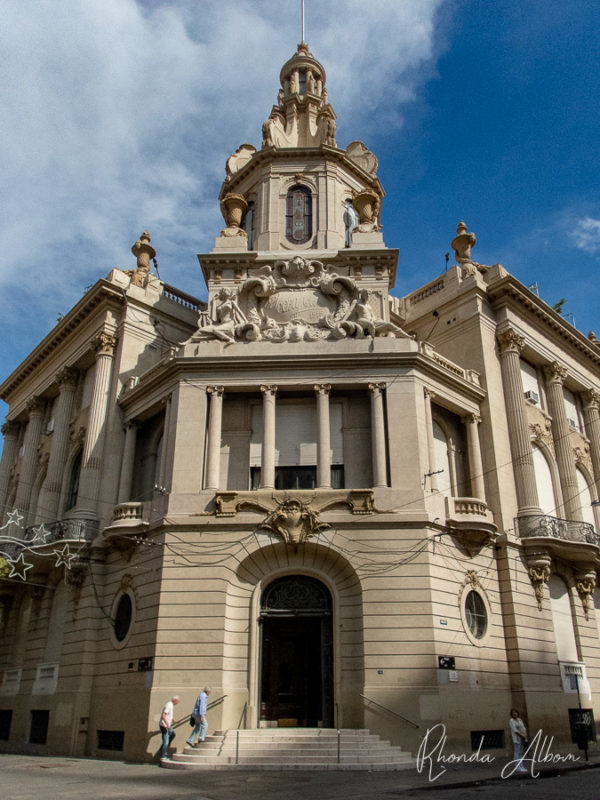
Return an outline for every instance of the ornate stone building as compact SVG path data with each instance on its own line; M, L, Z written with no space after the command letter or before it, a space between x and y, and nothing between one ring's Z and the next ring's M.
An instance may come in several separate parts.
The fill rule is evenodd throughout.
M145 759L157 752L159 714L166 699L177 693L186 716L201 686L213 687L210 729L367 728L414 753L427 728L444 722L453 751L504 747L510 706L521 708L531 730L541 728L569 747L569 708L597 708L600 691L598 488L600 473L600 347L593 336L586 338L500 266L473 262L474 236L462 221L452 242L457 261L442 276L402 298L391 297L399 252L384 245L379 219L383 196L376 157L359 141L340 149L323 67L302 44L282 69L278 99L263 127L262 147L243 145L228 159L220 199L225 225L211 253L198 256L208 289L207 305L159 280L149 270L155 253L146 231L132 248L138 266L100 279L0 387L0 395L9 404L0 469L1 553L0 741L6 749Z

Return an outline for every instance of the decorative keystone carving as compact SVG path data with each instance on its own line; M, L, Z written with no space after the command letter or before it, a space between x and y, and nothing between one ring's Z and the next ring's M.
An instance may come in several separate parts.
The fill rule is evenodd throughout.
M525 344L525 338L512 328L508 328L508 329L497 335L501 354L508 353L515 353L520 354Z
M556 361L544 367L544 372L546 379L549 384L556 383L562 386L568 375L567 369L558 362Z
M551 571L551 561L550 556L546 553L538 553L527 554L528 574L531 582L533 586L538 607L541 611L544 595L544 587L548 582Z
M370 336L409 337L402 329L388 321L377 317L370 300L372 293L360 291L354 279L339 275L318 261L297 256L287 261L281 261L258 269L235 290L226 286L220 290L213 304L211 322L201 317L198 329L188 341L193 342L216 339L227 342L267 340L273 342L315 341L324 339L363 338ZM379 295L378 306L383 305Z
M464 579L461 585L461 588L465 588L469 587L473 589L481 589L482 587L477 572L474 570L469 570L466 574Z
M108 356L112 357L117 343L117 337L102 331L92 342L92 348L94 349L97 358L101 356Z
M597 584L597 579L595 570L589 570L591 571L576 574L575 579L576 588L581 599L585 617L587 620L589 617L589 611L593 606L593 593Z
M278 536L287 544L298 544L303 543L309 538L316 535L322 531L330 528L329 524L320 522L318 513L308 505L296 499L284 500L258 527L259 530L265 530Z

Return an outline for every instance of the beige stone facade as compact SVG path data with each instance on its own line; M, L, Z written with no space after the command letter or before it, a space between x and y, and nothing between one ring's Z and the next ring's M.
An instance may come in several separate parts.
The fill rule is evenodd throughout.
M452 242L457 264L404 298L391 297L399 252L385 245L378 220L384 196L374 156L360 141L338 148L324 69L303 44L282 69L280 95L263 129L262 147L243 144L228 160L220 199L225 225L211 253L198 256L208 289L207 304L161 282L149 271L154 252L147 230L134 245L135 270L114 270L93 287L0 387L8 406L0 471L2 579L0 586L0 740L5 749L149 759L158 751L160 708L177 693L181 718L187 716L201 687L212 686L211 729L274 727L369 728L414 753L427 728L443 721L454 751L506 747L509 708L519 706L531 730L541 728L569 747L569 708L597 708L600 691L598 483L600 476L600 349L501 267L472 261L475 237L462 221Z

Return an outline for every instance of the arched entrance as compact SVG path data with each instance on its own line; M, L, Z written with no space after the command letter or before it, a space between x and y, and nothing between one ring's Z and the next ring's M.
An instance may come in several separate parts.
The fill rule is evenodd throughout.
M296 727L331 727L333 723L333 657L332 634L332 604L330 592L319 580L302 575L293 575L280 578L269 584L262 593L260 614L261 632L260 719L262 724Z

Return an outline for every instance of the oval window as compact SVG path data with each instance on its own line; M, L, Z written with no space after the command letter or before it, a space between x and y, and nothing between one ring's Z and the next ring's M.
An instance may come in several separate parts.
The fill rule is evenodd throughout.
M117 641L122 642L126 637L129 631L131 625L133 608L131 598L129 594L123 594L118 603L115 614L114 625L114 633Z
M477 591L472 590L467 594L465 602L465 615L468 627L472 635L477 639L482 639L487 630L487 611L483 600Z

